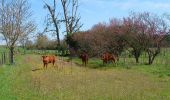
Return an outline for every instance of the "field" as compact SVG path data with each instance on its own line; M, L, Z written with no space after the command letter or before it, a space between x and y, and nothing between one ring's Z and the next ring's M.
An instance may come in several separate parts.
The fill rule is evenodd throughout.
M0 67L0 99L3 100L170 100L170 65L169 67L170 61L170 52L166 52L168 53L164 56L159 56L153 65L146 65L142 63L136 64L134 63L132 58L120 58L119 62L115 64L110 64L103 66L101 60L94 58L90 59L89 63L87 67L81 66L80 59L74 58L71 62L67 62L65 58L59 57L55 67L50 64L47 70L44 70L42 66L41 55L29 54L23 55L19 54L15 56L16 64L11 66L7 64ZM128 63L124 63L125 60Z

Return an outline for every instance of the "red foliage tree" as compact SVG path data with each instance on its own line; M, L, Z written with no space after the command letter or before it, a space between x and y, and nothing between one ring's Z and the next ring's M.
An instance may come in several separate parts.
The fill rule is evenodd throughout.
M152 64L156 56L160 53L162 40L163 40L165 35L168 33L169 33L169 29L165 19L163 19L163 18L153 14L149 13L141 13L143 14L138 14L138 16L141 16L143 24L144 24L146 28L142 29L144 30L142 34L143 34L145 38L144 37L145 42L143 44L144 49L147 53L148 55L148 64Z

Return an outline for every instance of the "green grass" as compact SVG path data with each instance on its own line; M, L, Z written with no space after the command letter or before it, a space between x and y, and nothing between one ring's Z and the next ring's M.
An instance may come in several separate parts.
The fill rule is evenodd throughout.
M138 70L140 72L144 72L157 75L158 76L162 77L166 76L170 76L170 51L165 54L167 55L163 55L161 54L156 57L154 63L152 65L148 65L146 64L148 60L148 58L147 57L143 57L139 59L140 63L137 64L135 61L136 60L132 57L121 57L119 58L119 62L114 63L116 64L111 64L113 63L103 65L102 60L94 58L90 58L90 60L88 66L89 68L106 69L123 69L121 68L125 69ZM78 58L74 58L73 61L79 65L81 65L82 64L80 59ZM143 54L142 56L144 56Z
M4 52L8 50L6 47L2 46L0 46L0 53L3 52Z
M127 70L126 64L122 64L123 60L121 60L116 64L110 64L103 66L101 60L97 59L90 59L88 66L86 68L82 66L79 59L73 59L73 62L65 62L61 60L58 61L56 67L55 65L54 69L50 63L47 70L42 69L42 64L40 55L18 55L16 58L16 64L11 66L7 65L0 66L0 99L5 100L170 100L170 81L169 72L169 67L164 65L154 63L154 64L150 66L142 64L131 64ZM64 59L63 57L59 59ZM169 56L166 58L169 59ZM75 62L76 64L72 63Z

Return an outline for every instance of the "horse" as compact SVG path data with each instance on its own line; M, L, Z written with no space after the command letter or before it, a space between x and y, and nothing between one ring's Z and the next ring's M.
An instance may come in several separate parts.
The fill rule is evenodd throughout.
M115 63L117 59L117 62L119 60L118 56L115 55L107 52L105 53L103 53L101 57L101 60L103 60L103 64L105 64L106 62L106 64L111 61L113 63Z
M48 63L52 63L54 67L54 65L56 60L56 57L54 55L50 55L46 56L48 55L43 55L42 58L43 64L44 66L42 67L47 68Z
M88 62L88 58L89 60L88 55L88 54L84 52L85 53L80 54L80 57L82 61L82 65L86 66Z

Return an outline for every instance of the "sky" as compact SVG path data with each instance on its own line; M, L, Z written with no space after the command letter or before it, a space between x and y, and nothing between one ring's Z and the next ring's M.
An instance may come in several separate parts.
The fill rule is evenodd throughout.
M79 0L79 10L81 17L81 23L83 23L83 25L82 30L86 30L91 28L94 24L96 24L100 22L108 22L110 19L115 18L120 18L128 16L130 12L149 12L154 13L160 15L164 13L169 13L170 15L170 0ZM43 7L44 3L42 2L43 0L29 0L32 2L30 2L32 7L34 18L38 26L38 30L41 31L42 31L43 27L44 21L43 21L47 13L47 9L43 9ZM53 1L51 0L45 0L46 2ZM62 10L61 7L58 7L59 10ZM59 3L60 0L58 0Z
M94 25L100 22L108 22L110 19L115 18L121 18L126 17L128 16L130 12L149 12L154 13L160 15L164 13L166 13L170 14L170 0L79 0L79 10L78 8L81 18L81 22L83 25L84 26L80 29L83 30L87 30L91 28ZM43 8L44 4L43 0L30 0L29 1L31 5L31 8L33 15L32 17L35 22L37 26L37 31L35 32L42 32L45 26L44 21L45 17L47 14L47 9L45 9ZM44 0L44 1L48 3L54 0ZM62 10L61 7L58 7L57 10L60 11ZM61 0L57 0L58 2Z

